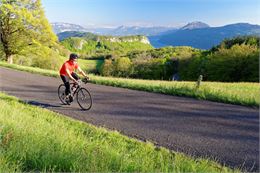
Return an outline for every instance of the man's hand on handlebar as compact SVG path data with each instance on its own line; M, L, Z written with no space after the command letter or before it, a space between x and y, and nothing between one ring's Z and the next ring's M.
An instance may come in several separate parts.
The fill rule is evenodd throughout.
M82 82L86 83L91 79L88 77L84 77L86 78L82 79Z

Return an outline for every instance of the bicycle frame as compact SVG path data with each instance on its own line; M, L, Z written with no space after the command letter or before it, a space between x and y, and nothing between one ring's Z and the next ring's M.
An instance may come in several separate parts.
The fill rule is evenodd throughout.
M86 81L81 81L81 84L73 83L69 83L72 84L77 87L76 88L74 91L71 91L71 95L73 96L74 99L74 97L77 92L81 87L82 83L86 84L88 82Z
M73 87L77 87L76 88L73 92L71 87L71 95L74 97L77 92L80 88L80 86L78 84L72 83L73 85L77 85Z

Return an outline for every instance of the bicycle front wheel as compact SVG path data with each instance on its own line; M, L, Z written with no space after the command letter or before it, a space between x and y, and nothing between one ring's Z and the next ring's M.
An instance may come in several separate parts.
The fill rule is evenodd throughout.
M92 99L90 94L88 90L84 88L80 88L77 92L76 99L77 97L77 101L80 107L84 110L89 110L91 108L92 104Z

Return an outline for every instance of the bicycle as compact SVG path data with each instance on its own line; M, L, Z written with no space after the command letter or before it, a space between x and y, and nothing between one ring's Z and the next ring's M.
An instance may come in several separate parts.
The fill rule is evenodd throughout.
M58 94L60 101L64 104L70 105L70 103L72 103L76 96L77 103L81 108L81 109L85 110L89 110L92 106L92 98L90 93L86 88L82 87L82 83L86 83L85 84L89 81L86 79L82 79L84 80L79 80L78 83L70 83L71 95L72 100L71 100L67 97L65 93L65 89L66 89L64 84L61 84L58 88Z

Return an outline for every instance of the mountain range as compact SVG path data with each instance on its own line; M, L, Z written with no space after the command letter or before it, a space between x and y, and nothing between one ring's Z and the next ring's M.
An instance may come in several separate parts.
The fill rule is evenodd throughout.
M53 31L57 34L62 33L60 32L71 31L90 32L94 33L95 34L103 35L122 36L138 35L142 35L147 36L156 35L163 32L176 29L178 28L170 27L164 27L160 26L150 27L130 26L120 26L112 28L101 27L91 28L86 28L79 25L72 24L66 23L52 23Z
M79 25L64 23L52 23L53 29L56 34L58 34L60 40L71 36L74 36L81 33L89 32L101 35L123 36L136 35L144 35L148 37L151 44L156 48L166 46L190 46L196 48L205 49L209 49L218 44L226 38L231 38L236 36L247 35L255 35L260 36L260 25L254 25L247 23L239 23L227 25L219 27L211 27L207 24L202 22L193 22L179 28L169 27L150 27L128 26L121 26L114 28L85 28ZM65 31L81 31L79 32L69 32L61 33Z
M254 25L246 23L236 23L238 24L233 24L227 25L220 27L208 27L196 28L192 29L185 27L178 30L172 31L162 34L155 36L150 37L150 41L152 45L159 43L164 45L179 46L190 46L196 48L205 49L209 49L217 45L222 41L227 38L230 38L238 36L253 35L260 36L260 25ZM156 41L151 41L151 39Z

